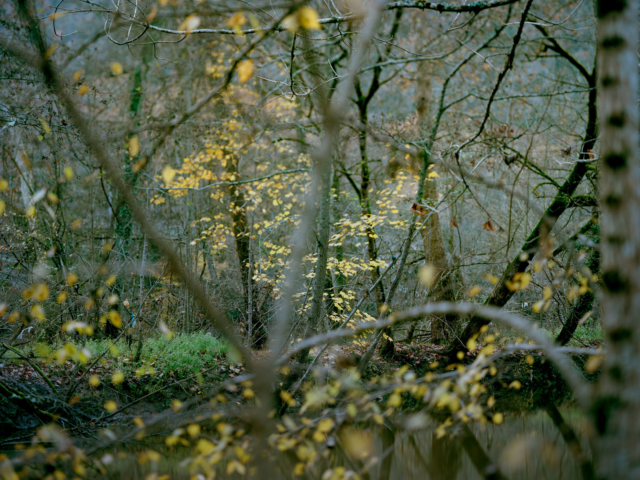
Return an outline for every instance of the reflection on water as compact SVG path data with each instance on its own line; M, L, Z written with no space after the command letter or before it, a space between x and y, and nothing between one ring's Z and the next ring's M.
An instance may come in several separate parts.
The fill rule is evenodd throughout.
M438 439L435 433L436 421L428 428L415 432L393 431L387 427L369 431L372 441L372 454L379 459L368 471L361 472L363 480L404 479L436 480L475 479L556 479L571 480L591 477L590 454L587 439L587 425L576 410L551 408L531 413L506 415L501 425L485 425L475 424L458 430L456 435ZM189 454L188 450L164 450L162 459L153 469L149 464L141 465L132 457L116 460L110 467L109 478L145 479L149 473L168 474L171 479L190 479L187 467L183 461ZM296 460L283 454L282 458L277 460L276 472L263 478L321 478L324 470L340 466L359 472L366 462L349 455L349 448L342 445L338 435L335 446L326 459L320 462L317 470L301 477L295 477L290 473ZM131 444L122 449L129 454L147 449L150 445ZM222 470L216 478L225 478Z

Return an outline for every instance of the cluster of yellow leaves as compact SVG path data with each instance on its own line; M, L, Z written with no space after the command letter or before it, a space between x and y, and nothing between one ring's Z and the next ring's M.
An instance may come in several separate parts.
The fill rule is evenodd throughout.
M303 6L293 13L284 18L282 22L283 26L292 33L296 33L301 28L309 30L317 30L321 29L318 14L312 7L307 6Z

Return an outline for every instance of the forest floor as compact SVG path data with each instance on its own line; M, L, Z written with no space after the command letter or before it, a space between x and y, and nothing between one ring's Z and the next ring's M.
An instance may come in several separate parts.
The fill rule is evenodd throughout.
M113 419L124 424L137 417L148 419L168 409L175 399L183 401L201 396L205 397L227 380L244 373L243 364L230 359L225 345L210 335L180 336L172 342L162 338L147 342L139 362L134 366L135 345L118 345L122 352L105 341L88 345L95 359L105 349L111 349L96 364L87 369L78 369L72 361L57 362L52 348L46 355L41 346L23 349L24 359L11 353L0 360L0 383L9 388L0 399L0 445L33 431L43 420L35 411L39 408L63 416L74 415L93 426L99 424L108 416L109 402L113 402L118 409L126 408ZM520 352L501 360L496 375L486 381L490 393L504 402L503 409L530 410L551 399L560 402L568 400L569 396L560 375L541 353ZM407 365L419 375L445 370L444 346L397 343L394 359L385 360L376 354L364 377L383 375ZM319 359L318 366L344 368L351 366L368 349L368 343L331 346ZM508 388L516 379L521 385L520 393ZM583 369L586 358L574 357L577 366ZM472 362L475 356L472 352L465 360L466 364ZM266 356L267 352L254 352L257 357ZM75 384L75 391L69 396L69 388ZM45 380L44 376L52 383L50 387Z

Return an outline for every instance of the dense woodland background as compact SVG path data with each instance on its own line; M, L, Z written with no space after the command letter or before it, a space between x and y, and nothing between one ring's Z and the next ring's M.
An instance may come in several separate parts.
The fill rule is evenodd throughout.
M631 412L639 397L636 350L623 342L638 342L633 317L636 254L633 231L637 196L637 2L498 0L460 3L341 1L263 3L167 0L30 2L21 0L0 4L0 316L1 354L40 358L73 370L57 399L67 404L85 390L95 364L111 348L145 379L155 371L145 355L163 341L197 345L201 357L212 347L204 333L246 369L229 391L254 408L240 420L252 436L225 472L243 474L267 461L256 454L274 431L274 419L333 404L317 418L317 444L348 416L375 423L391 422L401 394L416 399L411 409L439 419L438 436L468 434L467 422L503 422L484 383L513 354L535 368L544 357L555 362L578 406L593 413L592 445L604 440L615 452L596 464L597 475L636 479L640 458L631 422L615 412ZM1 375L2 393L45 422L74 414L55 406L40 407L7 371ZM297 471L314 477L315 456L298 452ZM583 381L602 370L604 348L612 360L599 388ZM371 379L381 368L398 380L395 389ZM600 287L601 255L609 273L604 290ZM627 423L629 431L607 428L608 420ZM615 176L602 181L602 158ZM196 450L201 459L212 454L202 441ZM405 370L408 351L419 376ZM606 130L613 140L601 147L598 135ZM102 382L122 383L120 370ZM584 476L595 479L592 466L583 466ZM630 161L609 162L611 152ZM299 431L285 420L286 435ZM111 418L121 405L105 406ZM2 464L19 469L20 458ZM177 425L200 425L184 417ZM240 415L226 407L224 418ZM201 477L213 478L203 463ZM608 233L601 249L601 225Z

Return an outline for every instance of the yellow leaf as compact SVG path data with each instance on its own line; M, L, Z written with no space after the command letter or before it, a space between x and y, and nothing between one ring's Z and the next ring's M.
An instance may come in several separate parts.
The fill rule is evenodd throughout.
M189 424L187 428L187 431L189 435L193 438L197 437L200 433L201 429L199 424Z
M112 376L112 383L115 385L119 384L123 382L125 377L123 373L118 371L119 372L114 372Z
M49 291L47 286L43 283L40 283L36 285L33 293L33 297L36 301L41 302L47 300L49 296Z
M399 393L393 393L389 398L387 404L389 407L393 407L395 408L400 407L402 403L402 399Z
M212 452L215 448L215 445L210 441L206 439L202 438L198 440L198 442L196 446L196 451L201 454L203 455L207 455Z
M480 355L486 356L490 355L495 351L495 347L492 345L486 345L486 346L482 348L479 354Z
M162 177L165 184L167 185L171 184L176 174L176 170L171 167L172 166L166 165L168 166L165 166L162 173Z
M108 314L107 315L109 320L111 324L117 328L121 328L122 326L122 320L120 314L115 310L109 310Z
M495 276L488 274L483 274L483 278L484 278L491 283L491 284L496 285L499 279Z
M83 74L83 70L81 69L80 69L76 71L72 77L72 79L75 83L76 82L80 79Z
M296 14L291 14L293 15L289 15L282 20L282 24L289 32L294 33L298 30L300 26L298 18Z
M432 286L434 282L436 277L437 271L436 266L428 264L421 266L418 273L420 282L425 286L430 287Z
M297 12L298 21L300 26L308 30L318 30L322 28L318 20L319 19L318 14L314 8L307 6L302 6Z
M241 84L246 82L253 76L254 70L254 64L252 60L248 59L241 62L238 66L238 79Z
M522 386L520 381L516 380L514 380L509 386L509 388L512 388L518 390L522 387L520 386Z
M123 67L121 63L117 62L113 62L111 65L111 70L114 75L121 75L123 72Z
M36 304L31 307L30 312L31 316L36 319L40 321L44 321L46 317L45 313L41 305L37 304Z
M139 140L137 135L134 135L129 139L128 144L128 149L130 157L134 157L138 155L139 153L140 146L139 145Z
M116 402L112 400L108 400L104 405L104 409L109 412L115 412L117 409L118 408Z
M89 88L87 85L83 84L78 89L78 94L82 96L88 93L89 92Z
M50 134L51 133L51 129L49 123L43 118L39 118L38 120L40 121L43 129L46 135Z
M438 178L440 177L438 173L434 171L432 171L428 173L428 178Z
M477 286L472 286L469 290L467 294L470 297L474 297L478 295L481 291L481 287L476 285Z
M324 418L318 422L318 431L323 432L321 433L326 433L332 430L334 423L333 419L329 418Z
M603 358L601 355L593 355L595 356L590 356L585 364L585 369L586 373L591 374L595 372L599 367L602 362Z
M145 166L147 162L147 159L148 158L144 157L142 158L132 166L132 169L133 173L137 173L138 172Z
M194 14L190 14L192 15L187 16L183 22L179 25L179 30L184 30L188 34L199 27L201 21L200 17Z
M243 12L237 12L229 18L226 22L227 26L230 28L234 28L239 27L245 23L246 22L246 18Z
M251 388L247 388L243 390L243 396L248 399L254 398L255 397L255 393Z
M28 207L26 213L26 217L29 218L34 218L36 215L36 207L32 205L33 206Z
M180 400L175 399L171 402L170 406L172 410L176 413L177 413L181 412L183 408L183 404L182 403Z
M5 179L1 177L0 178L0 191L4 191L8 189L9 185L8 181Z
M476 338L473 337L469 339L466 345L468 350L471 351L475 350L475 349L477 345Z
M4 213L6 204L5 203L3 200L0 200L0 215L2 215Z
M154 5L150 11L146 18L147 23L151 23L155 18L158 12L158 8L157 5Z
M46 61L47 60L53 55L53 54L57 48L57 44L53 44L47 49L44 56Z
M501 424L503 420L503 414L498 412L493 415L493 422L496 424Z
M90 386L95 388L95 387L99 386L100 382L100 380L98 376L94 375L89 378L89 382Z
M527 355L525 359L526 363L530 365L533 365L535 360L534 360L533 356L529 355Z
M58 301L56 302L60 304L64 302L65 302L68 296L68 294L64 291L63 291L59 293L56 300Z

